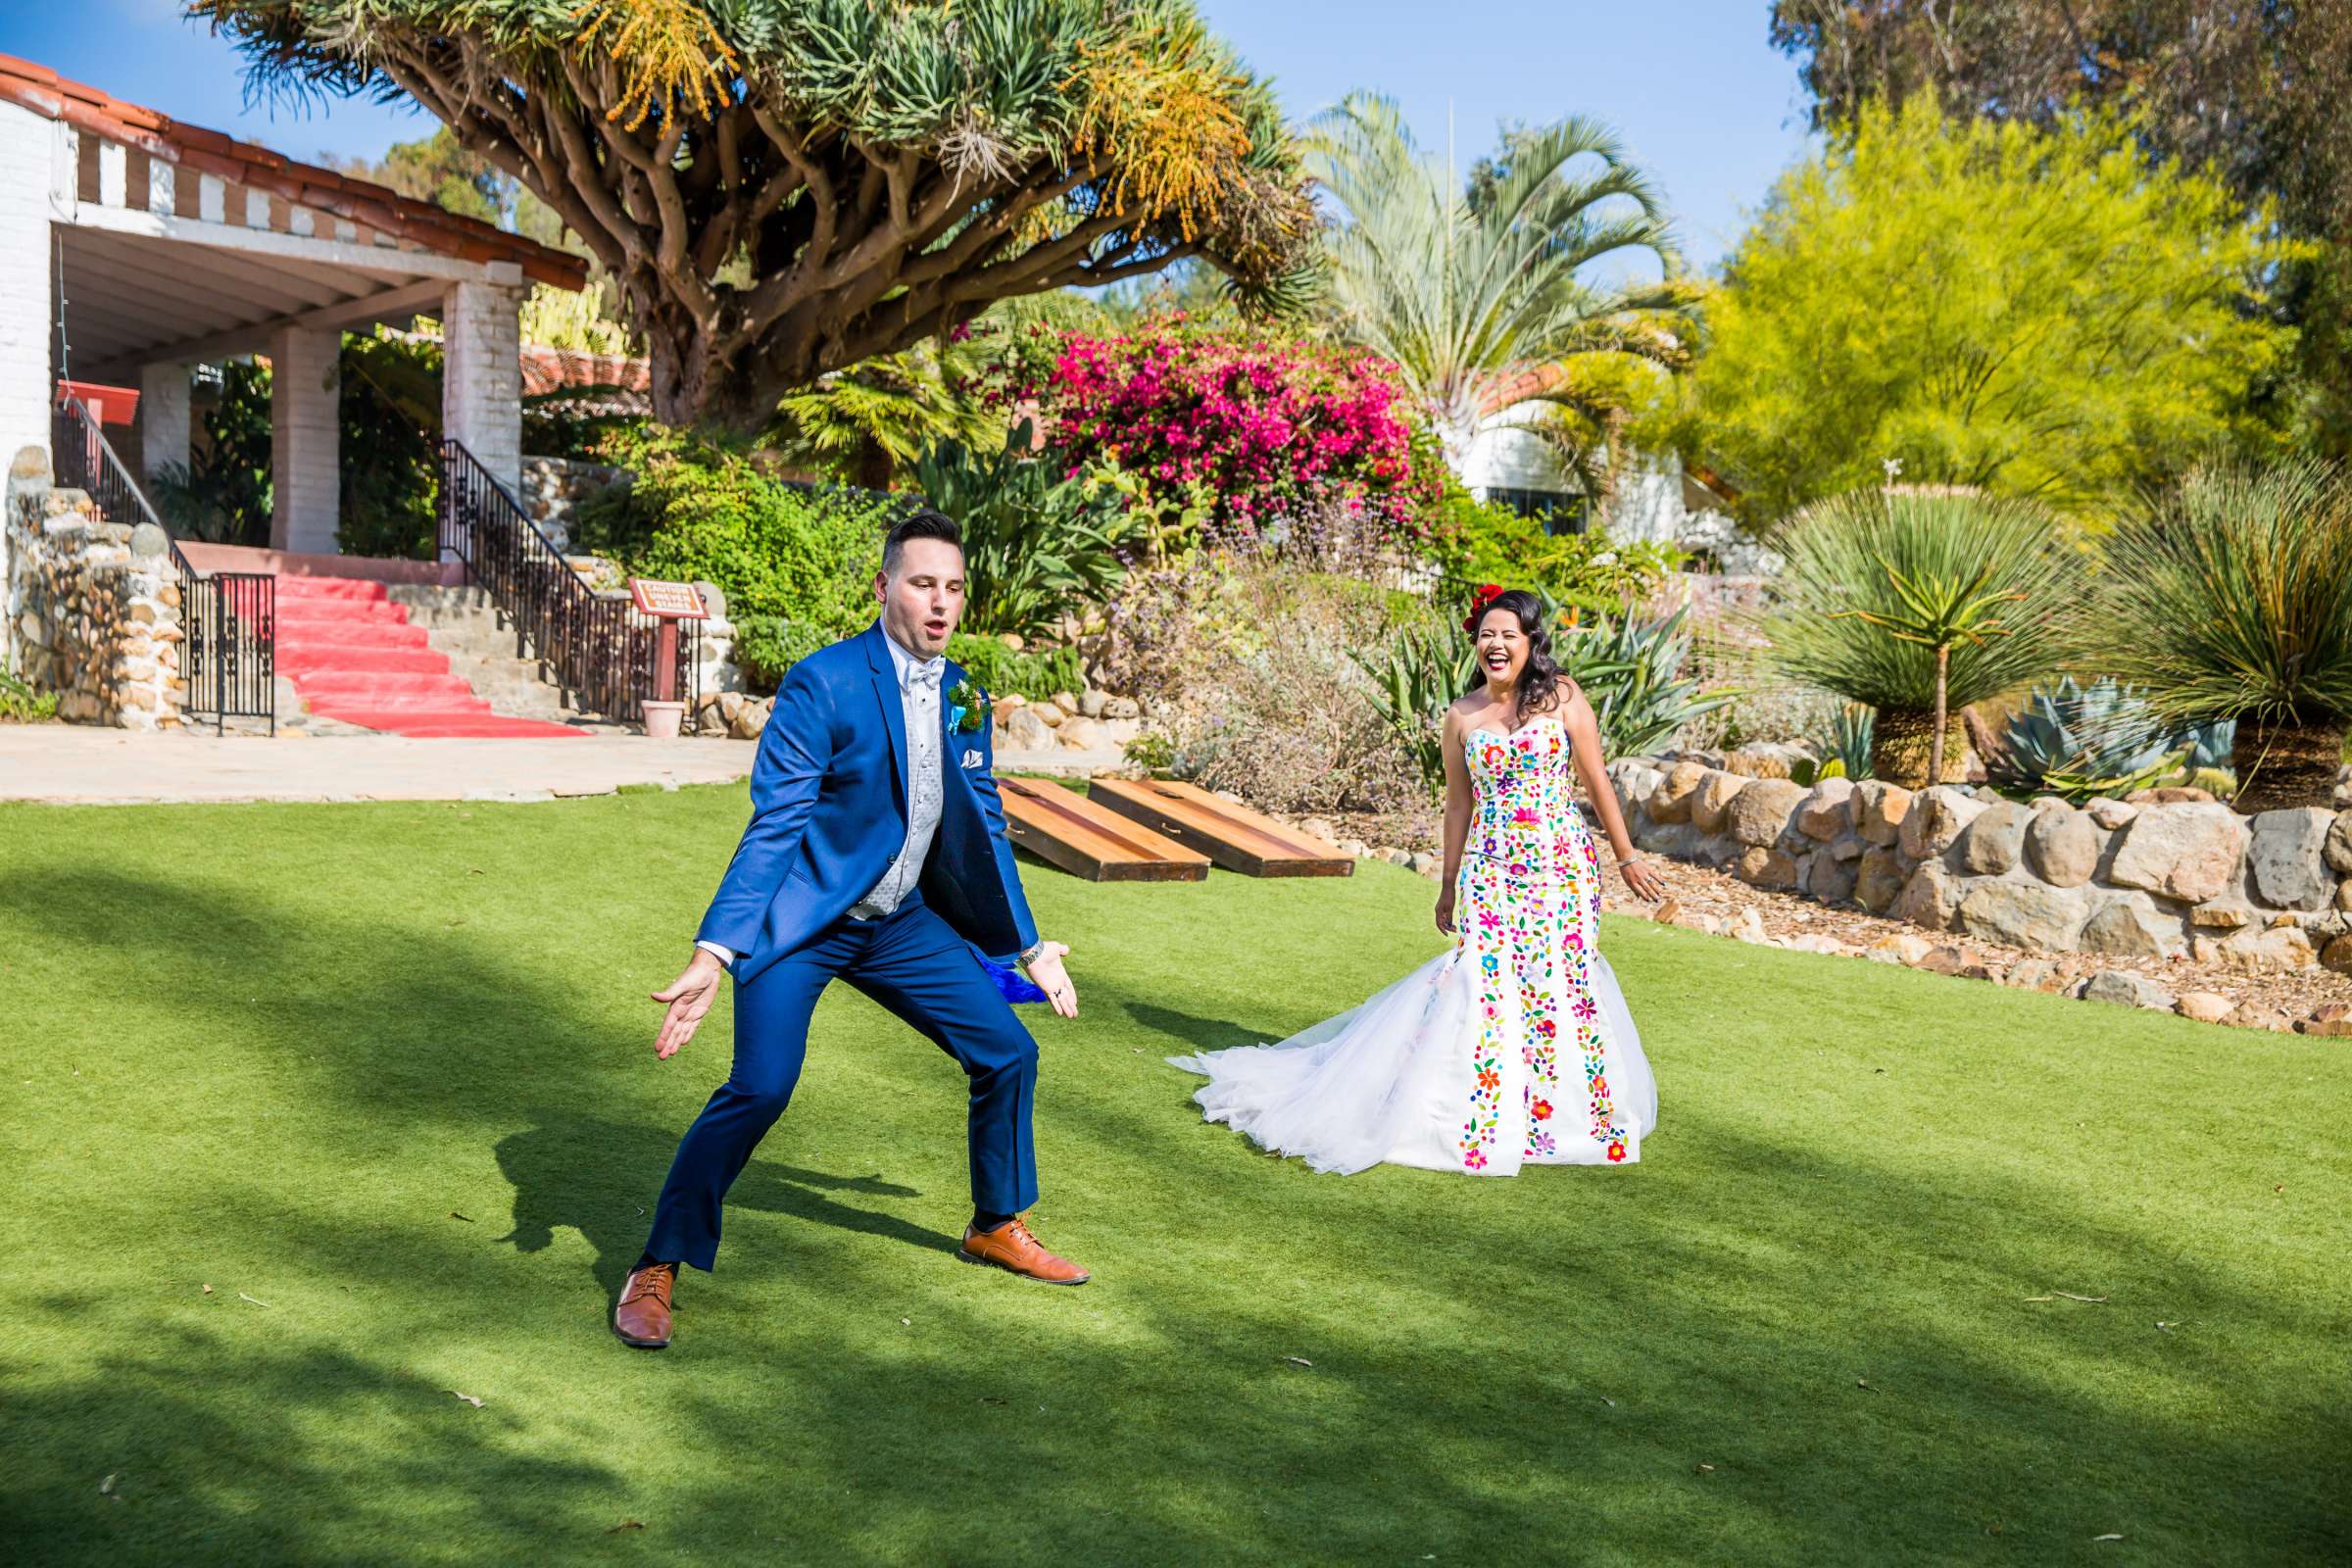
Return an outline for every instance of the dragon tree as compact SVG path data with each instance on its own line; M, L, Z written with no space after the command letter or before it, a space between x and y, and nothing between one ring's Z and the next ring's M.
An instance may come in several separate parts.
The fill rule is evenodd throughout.
M965 323L999 299L1140 275L1196 256L1227 274L1246 303L1276 304L1298 285L1316 251L1314 207L1272 96L1180 0L192 0L189 9L239 42L260 91L415 98L474 151L543 199L617 282L625 312L647 343L657 417L752 429L767 419L781 394L828 372Z

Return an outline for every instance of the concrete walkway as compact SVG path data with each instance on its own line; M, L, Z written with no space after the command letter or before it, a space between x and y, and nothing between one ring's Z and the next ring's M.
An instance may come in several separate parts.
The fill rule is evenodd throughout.
M678 786L734 782L749 775L758 749L753 743L713 739L652 740L625 733L544 739L416 739L380 734L247 736L185 732L141 735L97 726L0 724L0 800L61 805L430 800L529 801L611 794L623 785ZM1119 768L1121 754L1065 751L998 755L999 772L1083 776Z
M90 725L0 725L0 800L93 806L202 802L338 802L415 800L532 801L614 793L619 786L728 783L747 776L758 749L749 743L694 739L653 741L632 734L542 739L417 739L376 734L287 738L181 733L139 735Z

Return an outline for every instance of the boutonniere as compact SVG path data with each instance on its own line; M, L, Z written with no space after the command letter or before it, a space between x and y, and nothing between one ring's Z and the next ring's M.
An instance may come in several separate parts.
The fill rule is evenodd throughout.
M966 677L959 681L950 694L950 727L963 733L979 733L990 723L993 717L993 699Z

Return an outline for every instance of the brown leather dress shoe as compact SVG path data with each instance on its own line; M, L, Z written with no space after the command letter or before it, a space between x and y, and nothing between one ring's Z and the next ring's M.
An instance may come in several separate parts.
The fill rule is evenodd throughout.
M968 1226L957 1254L964 1261L1001 1267L1028 1279L1054 1285L1084 1285L1091 1277L1089 1271L1045 1250L1019 1217L992 1231L982 1232Z
M668 1347L672 1333L672 1300L678 1265L659 1262L630 1272L613 1314L613 1333L628 1346L643 1348L661 1348Z

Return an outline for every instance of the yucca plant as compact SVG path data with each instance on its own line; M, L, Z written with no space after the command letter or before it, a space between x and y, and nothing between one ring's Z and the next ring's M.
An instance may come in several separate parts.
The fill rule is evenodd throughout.
M1767 662L1790 677L1873 708L1872 775L1911 787L1959 779L1965 740L1955 712L2048 672L2064 654L2068 616L2080 593L2078 559L2055 543L2051 516L2034 505L1961 491L1891 489L1850 492L1808 509L1785 532L1786 566L1775 602L1759 618Z
M2261 465L2222 464L2201 467L2119 524L2106 542L2090 613L2080 624L2084 661L2147 689L2150 710L2169 723L2234 717L2233 763L2240 811L2328 805L2352 712L2352 488L2343 469L2312 461Z

